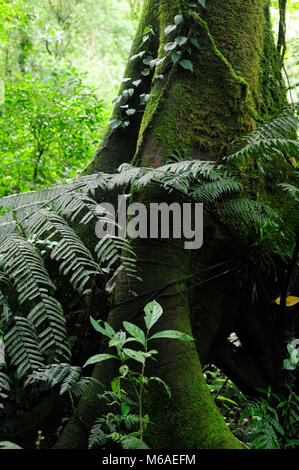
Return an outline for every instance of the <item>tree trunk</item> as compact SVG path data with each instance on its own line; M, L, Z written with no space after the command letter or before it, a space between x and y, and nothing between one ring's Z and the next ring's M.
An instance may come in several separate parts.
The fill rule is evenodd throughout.
M155 74L165 76L161 79L140 75L143 68L142 59L128 62L125 76L136 80L142 77L142 82L131 98L130 108L137 109L128 127L108 131L86 173L98 171L114 172L121 163L133 161L136 165L157 167L164 163L171 151L187 149L189 158L220 161L235 138L254 129L257 122L270 116L285 103L285 92L281 79L279 58L272 38L268 0L222 0L207 1L205 10L199 6L195 16L187 16L189 2L181 0L146 0L131 55L139 54L144 28L150 24L155 33L150 39L148 47L153 57L164 58L164 45L178 36L198 38L198 47L192 47L192 56L185 50L181 58L192 61L193 73L168 59L158 65ZM185 449L190 448L244 448L228 429L209 392L199 365L213 362L219 365L245 390L251 393L256 386L264 386L275 380L275 367L272 363L273 343L262 339L266 321L259 318L256 307L247 303L251 294L247 288L236 295L236 277L226 261L241 253L226 240L209 217L204 218L204 247L195 253L183 249L181 242L173 240L135 240L134 245L138 258L142 283L128 284L127 279L120 279L116 287L115 303L107 320L118 329L124 319L141 325L145 303L154 298L162 304L165 313L159 329L177 329L194 336L194 344L171 340L157 341L158 359L147 372L165 380L171 388L172 399L165 397L160 389L153 389L148 395L145 406L154 424L149 426L144 440L153 448ZM75 417L70 421L55 447L60 448L76 448L86 446L86 432L100 411L99 401L91 391L79 404L78 411L81 421ZM226 338L231 332L237 330L244 340L246 353L239 354L232 350ZM172 201L170 197L154 187L139 196L139 201ZM113 369L108 370L102 363L95 368L94 375L102 382L108 384L113 376ZM165 35L164 29L173 23L177 14L183 14L184 20L171 35ZM151 93L144 112L139 112L139 97L140 93ZM257 352L268 358L262 366L253 354L255 336ZM248 304L245 313L246 321L240 321L240 305ZM192 290L186 280L193 275L197 285ZM118 116L123 112L117 103L113 115ZM252 321L252 336L246 334L246 329ZM139 297L132 297L129 291L136 291ZM123 84L120 93L127 87Z

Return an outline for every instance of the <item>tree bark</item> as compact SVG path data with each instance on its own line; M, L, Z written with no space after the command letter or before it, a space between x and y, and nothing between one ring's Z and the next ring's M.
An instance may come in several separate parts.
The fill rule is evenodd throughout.
M165 28L172 23L175 15L182 14L185 19L173 36L198 37L198 48L192 48L193 73L167 59L159 65L155 73L164 75L164 80L153 80L152 75L143 79L138 92L134 93L129 107L138 108L138 94L151 93L144 111L136 113L127 128L109 129L86 173L100 171L114 172L121 163L132 162L137 165L158 167L164 163L171 151L187 149L189 158L220 161L234 139L254 129L261 120L270 116L285 103L285 94L280 71L280 60L272 37L268 0L222 0L207 1L206 9L199 7L196 15L191 19L186 15L189 1L146 0L131 55L139 54L144 27L151 25L155 33L148 46L153 57L164 58L164 46L173 38L164 34ZM263 306L250 305L243 311L249 315L246 321L240 320L240 305L248 303L251 293L249 288L235 294L238 289L236 274L231 269L230 260L241 254L227 241L211 219L206 215L204 226L204 246L195 255L183 249L181 242L173 240L134 240L142 283L128 284L127 279L120 279L116 287L115 303L107 320L118 329L124 319L141 325L145 303L154 298L162 304L165 313L158 329L177 329L194 336L195 343L183 343L173 340L157 341L158 361L147 372L165 380L171 387L172 399L165 397L160 389L153 389L148 395L145 406L154 424L149 426L144 440L153 448L185 449L190 448L240 448L245 447L230 432L212 399L201 371L201 364L215 362L247 392L252 394L256 386L265 386L274 381L276 374L272 359L273 343L261 340L268 320L258 319L257 310ZM55 447L60 448L86 447L87 431L102 408L92 391L78 405L78 416L70 421ZM156 188L151 188L139 196L139 201L161 202L174 200ZM95 368L94 376L108 386L116 370L112 367L108 370L102 363ZM128 61L125 76L137 81L144 66L141 61ZM227 336L236 329L242 337L245 347L240 354L227 341ZM257 354L262 354L268 359L262 367L253 351L255 337L257 342ZM194 275L194 288L185 280ZM120 115L121 109L117 103L113 115ZM253 326L252 335L247 333L251 321ZM138 297L132 297L129 291L137 291ZM189 59L188 50L183 57ZM125 83L121 88L120 93L126 88Z

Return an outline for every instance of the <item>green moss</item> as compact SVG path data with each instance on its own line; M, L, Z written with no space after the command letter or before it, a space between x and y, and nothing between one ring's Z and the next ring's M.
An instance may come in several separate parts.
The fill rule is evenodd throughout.
M258 74L262 45L263 19L263 1L258 1L255 5L230 0L229 2L215 2L206 10L204 20L196 15L197 21L183 26L179 34L188 35L190 27L193 34L198 34L199 50L194 48L191 57L195 73L182 69L179 65L163 64L166 76L164 84L153 83L150 99L141 124L134 163L157 166L162 163L167 155L175 149L187 149L191 157L218 159L225 153L229 142L239 135L247 133L255 127L255 120L262 121L258 108L259 80ZM163 48L166 42L173 40L171 35L166 37L163 33L165 27L173 22L174 10L169 11L169 6L165 0L159 8L160 32L160 57L164 56Z

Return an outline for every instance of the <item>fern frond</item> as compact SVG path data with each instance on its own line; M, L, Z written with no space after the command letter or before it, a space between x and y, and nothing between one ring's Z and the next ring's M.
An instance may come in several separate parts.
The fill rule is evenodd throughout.
M238 182L231 178L224 178L226 179L221 179L211 182L192 186L191 196L196 200L205 204L209 206L214 204L218 199L223 198L233 193L241 191L241 187Z
M42 259L32 245L19 235L11 235L4 240L0 245L0 254L4 255L3 258L3 269L5 273L11 281L17 292L19 297L20 305L29 300L32 301L43 294L47 290L51 291L55 289L55 287L50 279L46 270Z
M45 293L42 293L41 300L31 311L28 316L28 318L40 331L38 333L39 343L41 352L45 352L51 348L55 350L56 355L69 359L71 353L68 342L66 330L66 323L61 304L54 298L49 296ZM38 328L42 325L42 329Z
M283 183L278 184L278 186L283 190L288 193L288 194L296 203L299 202L299 188L291 184Z
M105 445L107 441L106 434L103 430L102 428L105 420L102 418L98 418L95 422L90 431L88 442L88 448L90 449L95 447L99 447Z
M80 216L79 224L87 224L96 218L96 210L97 204L95 200L83 193L75 192L66 192L61 195L52 205L55 211L62 216L71 221L74 221Z
M115 275L116 274L115 265L118 273L123 269L128 277L137 277L137 271L136 262L137 260L135 252L133 251L129 240L120 237L109 235L104 236L96 246L95 251L100 262L104 272Z
M5 336L4 341L7 353L11 360L11 364L17 367L16 376L21 379L23 376L40 368L45 363L41 353L38 339L35 327L28 319L18 316L14 317L15 324Z
M217 206L217 212L221 217L225 219L226 223L233 226L238 226L244 222L246 225L251 224L257 227L267 224L274 225L279 221L281 221L279 214L274 210L268 206L261 204L256 201L242 198L237 198L231 200L225 201Z
M242 157L247 158L254 156L262 156L270 159L275 155L275 151L278 151L284 154L297 155L298 151L298 142L290 139L298 130L297 106L290 106L283 111L278 117L267 123L262 124L259 128L249 134L238 139L235 143L236 146L243 146L227 158L227 160L231 160Z
M3 403L1 402L4 400L8 397L8 393L10 392L10 380L8 376L3 372L0 369L0 409L3 409L4 407Z
M60 394L62 394L66 391L70 391L77 382L80 376L81 368L77 366L73 366L68 363L61 363L57 364L53 364L43 367L41 367L33 373L30 377L31 381L42 381L46 383L52 389L55 385L60 384Z
M63 218L56 213L44 210L40 210L29 218L26 225L26 230L28 234L37 236L38 238L50 240L55 239L57 243L51 253L51 258L58 262L60 271L65 275L72 274L70 281L74 288L83 294L87 292L84 288L87 283L91 280L91 276L98 274L98 265L94 260L90 252L75 233L66 223Z

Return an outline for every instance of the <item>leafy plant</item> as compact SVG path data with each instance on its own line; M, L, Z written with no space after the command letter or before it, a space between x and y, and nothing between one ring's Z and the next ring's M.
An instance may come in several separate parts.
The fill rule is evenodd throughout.
M0 178L1 196L15 192L22 192L50 185L60 181L65 182L68 178L76 176L76 170L81 169L92 156L100 136L103 132L103 127L105 122L103 102L97 98L95 91L83 83L83 78L73 69L68 70L62 69L53 76L42 80L29 75L19 75L13 78L7 78L4 82L4 97L0 105L0 148L2 169Z
M116 354L98 354L89 358L85 364L85 366L113 359L120 361L119 371L120 375L114 378L111 383L111 391L106 392L98 397L108 401L109 406L116 405L119 411L118 415L110 411L105 417L98 418L90 433L89 448L99 445L104 445L109 438L121 444L123 448L148 448L144 441L143 436L149 421L148 415L143 415L143 397L147 387L154 381L160 383L171 398L171 392L167 384L160 377L147 377L145 373L146 361L158 354L157 350L149 349L149 342L155 339L164 338L178 339L184 341L190 341L194 339L187 334L174 330L166 330L150 335L150 330L157 322L163 313L163 308L154 300L145 306L144 310L145 314L144 319L146 328L145 332L136 325L132 323L124 321L123 325L124 331L116 331L106 322L96 322L91 316L91 322L96 331L109 338L109 346L116 350ZM141 366L140 372L130 368L128 364L132 360ZM137 343L143 347L138 350L126 347L129 342ZM122 384L128 383L132 391L132 396L123 388ZM133 426L139 424L139 430L128 432ZM121 425L124 425L124 431L120 432ZM136 413L132 413L133 409L136 409Z
M267 391L260 390L266 397L253 400L244 408L239 419L246 417L250 417L250 422L245 431L245 437L249 440L251 448L266 449L295 448L299 445L298 435L299 399L298 395L291 391L287 397L282 396L271 392L271 386Z

